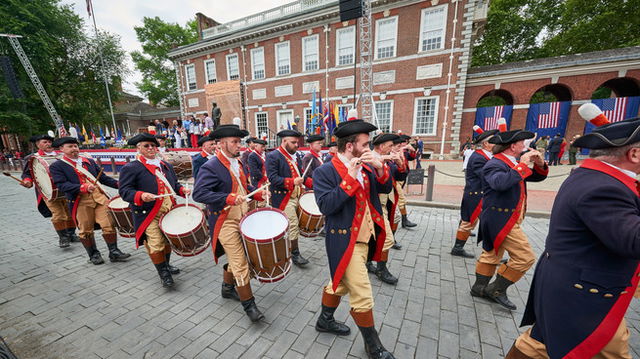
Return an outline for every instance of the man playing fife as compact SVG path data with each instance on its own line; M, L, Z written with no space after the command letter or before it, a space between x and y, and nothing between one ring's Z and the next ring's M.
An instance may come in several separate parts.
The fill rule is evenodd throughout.
M54 147L59 147L64 154L63 158L53 163L50 167L51 176L58 189L65 193L71 209L71 217L78 225L80 239L92 263L96 265L103 264L104 260L96 247L94 232L94 227L96 223L101 226L103 238L109 250L109 258L111 262L121 262L131 256L120 251L117 246L117 234L107 212L107 204L109 200L102 185L108 186L112 188L118 188L118 181L104 174L97 179L101 169L93 159L83 157L79 155L79 141L73 137L62 137L54 142Z
M135 136L128 141L129 145L136 146L138 153L135 160L123 166L120 176L120 186L119 193L122 199L130 203L136 234L136 248L143 243L148 254L158 273L163 287L173 287L174 283L172 274L178 274L181 270L170 265L171 248L166 238L159 228L160 217L176 205L175 194L186 196L189 192L178 182L176 173L170 164L156 157L158 153L158 142L156 138L146 133L142 133Z

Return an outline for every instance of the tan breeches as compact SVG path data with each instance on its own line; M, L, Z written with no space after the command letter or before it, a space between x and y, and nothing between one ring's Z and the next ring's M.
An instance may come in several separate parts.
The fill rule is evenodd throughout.
M624 317L610 342L597 354L592 358L601 359L611 359L618 358L630 359L632 358L629 352L629 347L628 343L630 335ZM523 353L531 358L540 359L549 359L545 345L534 339L530 336L531 328L530 328L519 336L516 340L515 346Z
M221 228L218 236L218 240L223 247L228 260L228 271L232 273L236 282L237 286L244 286L249 284L251 277L245 251L242 240L239 223L243 216L247 213L248 205L244 203L239 206L232 206L228 215Z
M352 311L359 312L365 312L372 309L374 304L371 285L369 279L366 267L367 256L368 252L368 244L357 242L354 247L352 257L338 286L335 292L332 289L332 281L330 280L323 290L328 294L343 296L349 294L350 306Z
M69 228L75 228L75 225L71 219L69 212L69 208L67 202L67 200L63 198L60 198L52 201L44 200L46 205L52 213L51 221L54 227L57 231Z
M518 281L535 262L535 256L529 243L527 238L520 225L521 221L518 221L502 243L497 254L493 250L489 252L484 250L478 260L476 267L476 272L483 275L489 276L493 276L498 265L503 256L505 251L509 254L509 260L498 269L498 274L513 282Z
M392 231L389 219L388 211L385 203L382 206L383 218L385 226L386 235L385 240L383 247L383 252L389 251L395 242L394 235Z
M397 205L401 213L404 214L406 213L406 199L405 192L402 186L404 182L397 181L394 189L398 194L398 201Z
M159 221L163 214L164 214L170 210L173 204L169 197L165 197L158 212L145 231L146 239L144 244L148 254L154 264L157 264L165 262L165 254L171 252L171 248L165 236L162 232L159 226Z
M298 206L299 198L299 193L300 191L298 187L291 196L286 206L285 207L284 211L287 216L289 221L288 235L289 241L297 241L299 237L299 226L298 217L296 211Z
M115 234L115 230L108 214L106 205L108 201L107 197L96 190L93 193L80 195L77 200L79 201L77 210L76 219L78 223L79 233L80 238L85 239L93 236L95 222L101 226L103 235L106 234Z
M461 221L457 230L456 237L457 241L458 240L466 241L469 237L472 231L476 226L478 222L477 218L473 223L462 220Z

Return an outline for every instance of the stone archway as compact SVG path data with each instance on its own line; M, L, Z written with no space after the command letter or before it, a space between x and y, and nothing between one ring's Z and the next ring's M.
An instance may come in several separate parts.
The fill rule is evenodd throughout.
M640 85L637 79L626 77L619 77L607 81L601 84L592 94L591 99L598 99L616 97L625 97L640 96Z
M500 89L495 89L485 93L481 96L476 104L476 107L494 106L509 105L514 105L514 98L512 94L508 91Z
M563 101L572 101L573 97L572 91L568 86L561 84L553 84L544 86L535 91L530 98L529 102L530 104L550 102Z

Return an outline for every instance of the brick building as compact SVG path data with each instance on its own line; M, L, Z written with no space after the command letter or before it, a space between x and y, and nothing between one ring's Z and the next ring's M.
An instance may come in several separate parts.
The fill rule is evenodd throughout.
M223 112L222 123L230 123L235 116L242 118L241 125L255 135L272 137L274 133L291 123L310 115L312 93L316 90L326 99L343 107L353 107L354 88L359 91L359 49L355 20L340 22L338 0L301 0L224 24L219 24L201 14L197 15L201 39L195 43L174 49L169 55L176 65L183 114L211 113L211 102L216 102ZM426 151L447 154L458 152L469 51L475 29L480 27L486 16L487 1L469 0L373 0L372 5L373 95L379 128L423 137Z

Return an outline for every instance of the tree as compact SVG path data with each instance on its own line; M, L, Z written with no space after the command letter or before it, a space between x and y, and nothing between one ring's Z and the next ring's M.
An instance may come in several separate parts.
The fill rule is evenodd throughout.
M97 49L99 43L106 63L106 72L110 79L118 79L128 74L124 61L126 53L122 50L119 37L102 31L97 38L85 34L83 20L67 5L60 5L60 0L34 0L25 2L20 0L6 0L0 3L0 33L11 33L25 36L19 40L35 71L58 112L65 122L69 121L79 123L106 123L110 120L107 97L105 91ZM0 38L0 55L10 56L19 84L24 94L24 98L13 98L5 82L0 80L0 130L25 135L44 132L55 127L41 100L11 47L6 39Z
M143 77L142 81L136 84L139 90L153 103L161 103L168 106L178 106L179 102L175 70L173 64L169 59L167 55L169 51L176 47L192 43L198 40L196 21L189 22L184 27L176 23L168 23L157 17L152 18L143 17L143 26L134 27L138 40L142 46L142 52L135 51L130 54L137 69L141 72Z

